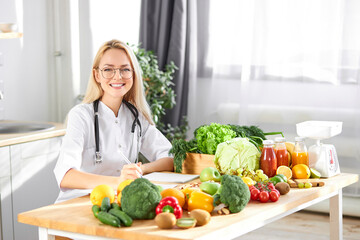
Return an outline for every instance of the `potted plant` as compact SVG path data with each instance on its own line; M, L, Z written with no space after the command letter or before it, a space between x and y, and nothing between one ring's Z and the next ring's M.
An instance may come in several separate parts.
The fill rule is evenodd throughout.
M175 93L172 86L174 86L173 79L175 71L178 69L173 61L166 65L164 70L159 69L157 57L153 51L149 51L134 45L132 47L137 58L142 71L146 96L146 99L150 106L154 121L158 129L171 141L174 139L185 138L187 130L189 129L187 120L185 115L183 118L182 125L173 127L171 124L164 124L162 118L164 117L166 109L172 109L175 105Z

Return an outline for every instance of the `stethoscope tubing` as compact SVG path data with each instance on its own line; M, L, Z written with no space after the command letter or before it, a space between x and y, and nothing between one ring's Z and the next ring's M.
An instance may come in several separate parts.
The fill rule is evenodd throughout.
M132 124L131 131L134 134L131 147L131 152L130 150L131 153L133 148L134 142L134 138L137 137L137 142L136 157L135 164L138 160L138 156L140 144L141 132L142 131L141 124L139 118L139 113L137 109L134 105L129 102L125 100L123 100L123 102L128 108L134 116L134 120ZM94 120L95 140L95 164L99 164L103 161L101 152L100 151L100 140L99 131L98 108L99 100L95 100L93 104L94 110ZM136 124L137 126L138 124L139 128L138 134L135 134Z

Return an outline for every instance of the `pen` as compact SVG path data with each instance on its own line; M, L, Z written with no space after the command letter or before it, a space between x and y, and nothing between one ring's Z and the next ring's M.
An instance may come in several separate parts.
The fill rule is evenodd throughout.
M120 151L121 154L127 163L128 164L132 164L129 160L123 153L124 152ZM144 177L142 175L142 173L141 175L138 171L137 173L140 178Z

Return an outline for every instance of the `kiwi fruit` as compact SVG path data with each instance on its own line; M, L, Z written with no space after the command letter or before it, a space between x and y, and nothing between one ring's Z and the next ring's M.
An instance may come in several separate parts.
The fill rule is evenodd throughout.
M280 182L276 184L275 187L280 193L282 195L283 195L287 194L290 190L290 185L288 183L284 182Z
M204 210L200 209L195 209L190 212L190 217L196 219L196 226L201 226L205 225L210 222L211 217L210 213Z
M170 229L174 227L176 223L176 218L174 214L172 213L167 212L163 212L159 214L155 217L155 222L159 228L164 229Z

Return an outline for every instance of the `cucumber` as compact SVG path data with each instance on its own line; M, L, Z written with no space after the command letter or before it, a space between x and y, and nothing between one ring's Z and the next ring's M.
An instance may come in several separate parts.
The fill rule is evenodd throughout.
M99 213L101 209L100 206L96 205L93 205L92 208L93 215L97 218L98 217L98 213Z
M119 207L118 203L114 202L111 204L111 208L114 209L116 209L121 210L120 205Z
M108 197L104 197L101 204L101 211L107 212L111 207L110 200L110 198Z
M116 217L111 214L106 212L100 211L98 214L98 218L102 223L116 227L120 227L120 220Z
M115 210L114 208L109 210L109 213L120 219L121 222L127 227L131 226L133 222L133 219L124 212L120 210L116 209Z

